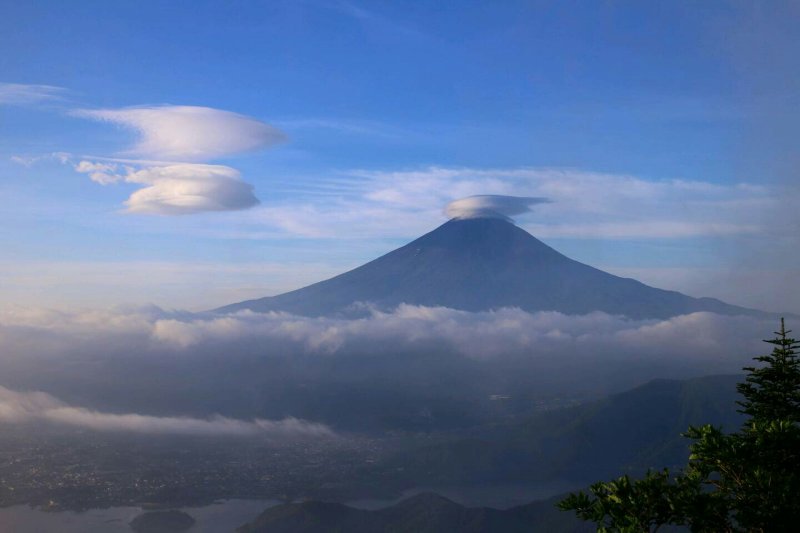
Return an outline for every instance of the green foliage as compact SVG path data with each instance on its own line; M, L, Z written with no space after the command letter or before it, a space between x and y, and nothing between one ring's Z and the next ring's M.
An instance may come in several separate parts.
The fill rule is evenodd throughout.
M712 498L701 490L701 485L688 476L673 481L667 469L660 471L649 471L643 479L633 480L626 475L612 481L595 483L589 489L591 496L581 492L569 496L557 505L561 510L574 510L581 519L596 522L600 533L615 531L627 533L653 531L663 524L683 523L684 518L689 510L698 505L709 506L713 504Z
M705 484L709 485L716 495L724 499L729 510L730 522L738 526L734 530L753 531L795 531L800 519L800 501L797 496L800 490L800 428L797 423L789 420L767 420L751 419L750 424L737 433L727 435L713 427L691 428L687 435L694 440L688 471L698 473Z
M650 471L641 479L633 480L627 475L613 481L595 483L589 488L590 495L580 492L572 494L557 504L559 509L575 511L579 518L597 523L597 532L635 533L655 531L665 524L689 526L694 531L725 531L728 521L725 503L715 493L705 490L701 478L697 472L688 472L684 475L671 477L668 470Z
M613 481L596 483L589 488L589 494L578 492L559 502L559 509L574 511L581 519L596 522L599 532L653 532L665 525L684 526L695 532L745 531L750 532L795 531L800 521L800 372L796 351L798 342L789 337L783 321L775 339L765 341L776 346L770 355L755 357L765 366L744 368L748 373L745 382L736 387L744 399L739 404L748 418L739 432L730 434L710 425L689 428L685 436L693 440L688 466L674 476L667 470L647 473L641 480L631 480L627 475Z
M738 392L744 396L745 400L737 403L744 408L740 411L754 419L771 420L785 419L800 423L800 362L796 353L799 343L794 339L787 336L790 332L785 330L784 320L781 318L781 328L776 338L764 341L775 346L771 354L754 358L755 360L766 364L761 368L747 367L743 370L749 372L745 382L737 386Z

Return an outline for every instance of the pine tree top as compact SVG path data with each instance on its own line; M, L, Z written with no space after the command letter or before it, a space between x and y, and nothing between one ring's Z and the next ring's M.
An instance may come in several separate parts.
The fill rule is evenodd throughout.
M753 359L765 365L760 367L745 367L744 370L748 372L745 382L737 386L738 391L745 399L737 403L743 408L738 411L749 416L748 425L760 420L788 420L792 422L800 422L800 361L797 355L800 342L788 335L792 332L786 329L784 320L782 317L780 330L774 333L777 337L763 341L775 346L770 354L756 357Z

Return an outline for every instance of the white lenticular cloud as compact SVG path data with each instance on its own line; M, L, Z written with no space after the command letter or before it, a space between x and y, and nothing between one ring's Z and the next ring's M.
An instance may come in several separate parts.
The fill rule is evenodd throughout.
M226 211L246 209L259 203L253 191L253 186L241 180L239 172L229 166L185 163L162 166L153 166L137 169L129 164L120 167L117 163L96 162L82 160L74 167L77 172L88 174L93 181L104 185L121 182L143 185L141 189L134 192L125 203L128 213L171 215L189 214L212 211Z
M128 151L136 155L172 160L205 161L234 154L262 149L285 140L285 135L279 130L259 120L232 112L207 107L189 106L153 106L115 109L79 110L73 113L78 116L114 123L137 131L140 137L136 145Z
M238 153L265 148L286 139L282 132L256 119L230 112L206 107L184 106L156 106L115 109L79 110L72 113L77 116L114 123L136 130L140 137L138 143L127 152L152 158L157 161L98 158L103 161L82 160L73 167L77 172L87 174L92 181L104 185L122 182L139 184L144 186L132 194L125 203L128 213L166 215L176 215L245 209L259 204L253 186L241 180L239 172L229 166L182 162L165 162L157 160L205 161Z
M278 421L259 419L247 421L219 416L213 416L205 419L186 417L163 417L134 414L113 414L67 405L51 395L41 392L19 392L0 386L0 423L44 422L101 431L128 432L155 434L175 434L221 436L260 436L282 438L309 438L333 436L333 432L325 425L289 417Z
M171 215L178 214L188 214L207 211L225 211L245 209L260 203L253 193L253 186L240 180L238 171L230 167L215 165L179 164L163 167L151 167L134 172L126 177L126 181L145 184L145 187L133 193L125 203L129 212L138 213Z
M448 218L455 219L490 218L497 218L508 220L513 216L522 214L530 211L533 205L551 202L547 198L539 197L529 197L498 195L475 195L450 202L445 208L445 213Z

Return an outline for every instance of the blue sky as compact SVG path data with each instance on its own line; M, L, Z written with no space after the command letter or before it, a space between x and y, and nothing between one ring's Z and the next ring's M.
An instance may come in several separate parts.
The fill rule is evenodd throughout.
M800 289L788 288L797 272L795 197L800 79L797 70L800 12L792 3L710 2L52 2L36 1L0 6L0 223L0 305L91 306L131 303L200 309L294 288L358 265L443 223L443 205L473 193L545 196L554 200L516 218L521 226L576 259L659 286L763 308L800 311Z

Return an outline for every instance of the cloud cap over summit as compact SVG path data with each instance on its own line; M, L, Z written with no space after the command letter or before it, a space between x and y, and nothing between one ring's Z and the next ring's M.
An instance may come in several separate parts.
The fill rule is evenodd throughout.
M531 211L531 206L552 202L548 198L540 197L526 197L502 195L475 195L455 200L449 203L444 210L446 216L451 219L499 218L508 221L512 221L511 217Z

